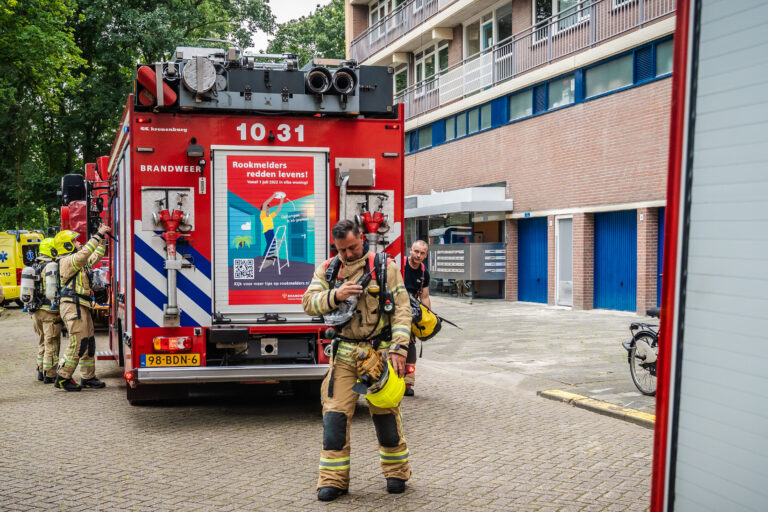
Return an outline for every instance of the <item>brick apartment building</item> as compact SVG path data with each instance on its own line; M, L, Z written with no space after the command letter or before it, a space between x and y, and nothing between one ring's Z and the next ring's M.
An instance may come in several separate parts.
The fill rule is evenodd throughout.
M418 238L431 240L430 269L435 278L433 292L456 291L456 282L470 281L475 296L545 303L582 309L603 308L643 312L658 303L665 198L675 0L348 0L346 11L348 55L363 64L391 65L396 95L406 114L406 243Z

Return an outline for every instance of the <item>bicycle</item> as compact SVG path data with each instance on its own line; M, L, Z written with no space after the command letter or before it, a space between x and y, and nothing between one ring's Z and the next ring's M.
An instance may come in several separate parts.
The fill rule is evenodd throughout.
M643 394L649 396L654 396L656 391L656 375L658 352L658 326L654 324L635 322L630 325L631 340L622 342L622 346L627 350L631 377L638 390ZM659 318L659 308L651 308L645 313L651 317Z

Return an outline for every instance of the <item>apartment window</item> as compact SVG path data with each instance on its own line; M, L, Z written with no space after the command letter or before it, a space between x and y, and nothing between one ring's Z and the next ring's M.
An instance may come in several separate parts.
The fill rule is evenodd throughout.
M656 76L667 74L672 72L673 58L673 40L670 40L659 43L656 47Z
M408 87L408 69L407 65L404 65L394 73L394 85L395 95L397 95L403 91Z
M467 133L466 117L466 113L461 113L456 116L456 138L461 137L466 135Z
M611 60L603 64L590 68L585 71L585 77L586 97L592 97L613 90L633 84L633 56L630 54L623 57Z
M374 26L386 17L389 0L381 0L370 3L369 5L370 27ZM383 36L385 31L383 22L378 28L371 33L376 37Z
M472 23L465 28L466 48L465 57L470 57L480 52L480 20Z
M512 28L512 2L504 5L496 10L497 37L497 41L501 42L509 38L513 35Z
M480 117L480 129L482 130L487 129L491 127L491 104L489 103L481 106Z
M438 70L441 72L448 68L449 56L449 41L442 41L438 46L438 52L437 50L438 58Z
M434 79L436 69L435 54L435 47L431 46L423 51L416 54L415 59L415 65L416 79L415 84L417 85L416 94L420 95L435 88Z
M533 0L534 4L533 9L534 18L533 23L536 27L534 34L534 41L539 41L548 37L548 19L553 15L553 0Z
M456 136L456 121L454 117L450 117L445 120L445 131L446 129L445 140L448 141L454 139Z
M418 149L421 149L431 147L432 143L432 125L418 129Z
M572 74L549 82L548 87L548 108L551 109L565 105L572 104L575 100L575 85L574 76Z
M466 111L467 119L467 134L470 135L479 131L479 109L477 108Z
M532 89L528 89L528 90L515 94L509 97L509 119L510 121L526 117L531 116L533 112L532 105Z
M558 30L563 30L575 25L584 20L589 18L589 8L584 5L589 5L590 1L578 0L554 0L554 7L558 14Z

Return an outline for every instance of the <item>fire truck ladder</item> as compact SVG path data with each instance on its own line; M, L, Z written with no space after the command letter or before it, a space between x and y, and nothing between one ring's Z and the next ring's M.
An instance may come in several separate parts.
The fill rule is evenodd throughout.
M280 226L270 244L259 269L260 273L265 267L267 261L274 261L277 266L278 273L280 276L282 268L290 267L290 261L288 255L288 246L285 244L285 258L283 259L284 263L281 263L279 255L281 249L286 241L286 226Z

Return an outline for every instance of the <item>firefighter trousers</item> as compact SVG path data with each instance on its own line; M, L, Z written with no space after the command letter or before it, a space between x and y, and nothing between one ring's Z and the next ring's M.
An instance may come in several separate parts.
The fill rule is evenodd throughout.
M33 321L35 333L39 335L37 360L38 370L47 377L52 378L56 376L56 367L59 356L61 329L61 319L58 312L54 312L40 309L33 314Z
M331 486L342 489L348 489L350 476L350 424L359 396L352 389L358 378L356 367L337 358L331 364L332 371L328 372L322 384L321 393L323 408L323 445L319 468L319 477L317 487ZM402 429L402 419L400 406L384 410L366 402L373 421L378 441L381 466L384 476L408 480L411 474L408 458L409 453ZM329 383L333 376L333 397L328 396Z
M94 328L90 308L82 305L79 308L79 316L77 304L65 302L60 305L61 317L66 324L69 334L69 346L59 360L58 375L62 378L67 379L71 378L75 370L79 365L82 378L87 379L95 377L95 343Z

